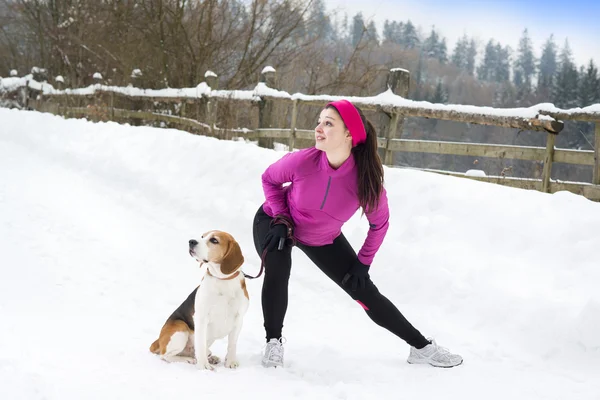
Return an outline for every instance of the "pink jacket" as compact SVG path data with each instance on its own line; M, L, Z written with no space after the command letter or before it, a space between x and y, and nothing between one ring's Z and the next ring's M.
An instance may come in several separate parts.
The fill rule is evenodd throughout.
M342 225L350 219L359 208L357 174L354 156L349 157L338 169L333 169L329 164L325 153L312 147L295 152L289 153L268 167L262 176L262 184L266 199L262 209L272 217L279 215L289 216L295 225L294 236L300 243L311 246L320 246L330 244L341 232ZM365 241L358 254L358 258L363 264L370 265L386 234L389 224L389 211L386 191L383 189L377 209L365 213L370 227ZM288 187L283 185L289 183Z

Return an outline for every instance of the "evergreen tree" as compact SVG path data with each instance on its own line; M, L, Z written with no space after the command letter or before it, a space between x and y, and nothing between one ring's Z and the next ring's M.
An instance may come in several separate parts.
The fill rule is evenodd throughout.
M366 30L362 13L360 12L353 17L353 21L351 29L351 36L352 44L355 48L359 44L365 35Z
M494 40L490 40L487 44L485 49L484 58L481 64L478 69L478 76L479 80L487 81L492 82L496 80L496 68L498 57L497 52L497 48L494 44Z
M559 59L559 67L553 93L553 102L557 107L564 108L571 108L577 106L578 98L578 72L572 58L572 53L567 40L561 52Z
M379 43L379 37L374 21L371 21L368 25L366 29L366 38L369 43L378 45Z
M593 60L590 60L587 68L581 67L579 83L578 98L579 107L585 107L600 102L600 78L598 74L598 69Z
M494 70L494 81L500 83L510 82L510 67L511 49L509 46L503 47L499 42L496 46L496 64Z
M430 101L433 103L447 103L448 99L448 93L446 89L444 87L441 80L438 80L434 93Z
M409 19L405 25L404 23L403 30L402 39L402 43L406 49L413 49L419 47L420 41L416 29Z
M439 45L439 37L433 26L430 35L423 43L423 50L425 55L430 58L437 58L437 54Z
M436 57L441 64L445 64L448 62L447 49L446 39L442 37L442 39L439 43L437 51L437 55Z
M461 69L467 69L468 53L467 55L469 43L467 38L465 34L463 37L458 40L454 49L453 53L451 57L451 63Z
M382 43L395 43L395 25L394 27L395 22L394 21L390 22L390 21L386 19L384 23L384 25L382 33L383 38Z
M540 96L545 99L549 99L551 95L554 86L558 67L556 43L555 45L553 35L551 35L544 44L539 64L538 82L537 89Z
M421 100L423 95L423 84L425 72L424 70L423 51L419 51L419 56L416 74L415 75L415 92L413 96L415 100Z
M309 19L311 23L307 30L308 38L313 39L320 37L326 40L335 40L335 33L330 18L326 13L325 3L324 0L314 0L311 4L311 9Z
M533 52L532 44L527 29L525 29L520 40L514 67L514 82L517 87L518 91L521 95L520 98L523 98L532 92L532 83L536 68L536 61Z
M469 44L467 48L466 57L466 69L469 74L469 75L474 76L475 72L475 62L477 54L477 47L475 41L472 39Z

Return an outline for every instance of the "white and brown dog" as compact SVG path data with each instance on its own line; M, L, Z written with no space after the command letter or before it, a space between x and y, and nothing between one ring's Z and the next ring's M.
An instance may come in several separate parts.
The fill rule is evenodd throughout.
M164 360L170 362L180 361L196 364L199 369L214 370L213 365L219 363L219 358L211 354L210 347L215 340L228 336L227 352L224 365L229 368L235 368L239 365L236 355L236 348L244 316L249 306L249 297L246 288L244 276L240 269L244 260L240 247L229 233L218 231L210 231L202 235L200 241L189 240L189 254L206 267L206 273L200 284L170 316L162 327L159 337L150 347L150 351L159 355Z

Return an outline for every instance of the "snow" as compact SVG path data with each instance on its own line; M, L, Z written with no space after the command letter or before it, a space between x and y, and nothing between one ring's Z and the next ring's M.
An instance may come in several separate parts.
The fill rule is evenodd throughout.
M487 176L485 172L481 170L471 169L472 170L467 170L465 174L467 176L481 177L485 177Z
M17 77L18 75L18 71L14 69L10 71L9 75L12 77Z
M0 109L0 269L0 398L20 400L215 398L261 399L499 399L596 399L600 390L600 271L597 254L600 243L600 205L568 192L546 194L409 169L385 169L391 212L390 229L370 271L377 286L419 330L466 358L463 366L447 370L406 364L409 346L371 322L360 308L295 249L288 314L284 327L287 368L266 371L259 363L264 341L260 303L261 279L247 282L251 301L238 346L241 367L236 370L198 371L188 364L165 364L147 350L166 319L201 280L202 272L187 252L187 241L210 229L230 231L241 245L246 261L243 270L254 275L260 265L252 243L252 217L263 199L260 176L266 167L284 154L242 141L220 141L179 131L62 118L48 114ZM355 250L362 244L368 225L358 212L343 228ZM225 340L214 343L214 354L224 356Z
M57 82L64 83L64 79L63 76L59 75L55 77L55 81Z
M251 101L260 101L260 96L269 96L283 99L305 101L319 101L325 103L342 99L346 99L359 104L387 106L409 109L421 109L436 110L459 114L471 114L489 116L518 118L526 120L533 119L551 121L555 119L542 113L563 113L567 114L584 113L592 114L600 119L600 103L583 108L577 108L566 110L560 109L549 103L544 103L525 108L499 108L480 106L432 103L424 101L417 101L404 98L393 93L390 89L377 95L366 97L352 96L308 95L300 93L290 94L284 91L270 88L263 82L259 82L253 90L230 90L200 91L196 88L169 88L156 90L135 88L131 86L125 87L118 87L95 84L84 88L57 90L50 85L44 86L44 94L50 94L93 95L96 91L111 91L134 97L180 98L197 98L202 96ZM36 85L33 80L29 85ZM0 81L0 89L4 84Z
M102 75L98 72L97 72L93 74L93 79L101 80L103 79Z
M217 77L217 74L212 71L208 70L208 72L207 70L204 76L207 77Z
M401 71L409 73L409 71L405 69L401 68L393 68L389 70L392 72Z
M271 66L265 66L261 72L261 74L263 74L269 72L276 72L275 68L274 68Z
M131 74L131 78L137 78L142 76L142 71L139 69L133 69Z
M263 82L259 82L255 88L253 94L256 96L268 96L280 98L284 99L288 99L291 97L288 93L284 91L280 91L276 89L270 88Z

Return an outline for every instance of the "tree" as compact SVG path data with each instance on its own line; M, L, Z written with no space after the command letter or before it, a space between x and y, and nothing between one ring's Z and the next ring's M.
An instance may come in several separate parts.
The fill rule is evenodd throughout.
M436 88L432 97L431 100L432 103L447 103L449 95L448 94L447 89L445 89L443 85L441 80L438 80L438 82L436 86Z
M439 42L439 36L434 27L433 26L429 37L427 37L423 43L422 49L425 55L430 58L437 58L438 54Z
M556 43L555 45L553 35L551 35L544 44L541 55L538 70L538 83L537 87L538 95L545 99L550 98L554 86L558 67Z
M420 43L420 40L417 33L416 29L410 20L409 20L404 24L402 38L402 43L406 49L413 49L419 47Z
M553 101L556 106L562 108L569 108L577 106L578 97L577 93L578 87L578 71L572 59L572 53L567 39L559 57L559 68L554 88Z
M593 60L590 60L587 68L581 67L579 83L578 98L579 106L583 107L598 103L600 102L600 78L598 74L598 69Z
M496 46L496 64L494 70L494 81L500 83L510 82L510 61L512 51L509 46L503 47L498 43Z
M484 54L484 58L481 64L478 69L478 77L480 80L492 82L496 80L496 69L498 57L497 51L497 47L494 43L494 41L490 39L486 46Z
M352 44L354 48L360 43L364 36L366 31L365 25L362 13L358 12L353 18L352 26L350 31L351 31Z
M310 39L315 39L319 37L326 40L335 40L335 31L329 16L326 13L325 3L324 0L313 0L309 16L310 25L307 28L307 33Z
M533 52L531 40L527 29L525 29L519 42L514 68L514 82L517 87L519 99L523 99L532 92L532 83L536 68L536 61Z
M379 37L374 21L370 21L366 29L366 38L368 42L368 43L378 45L379 43Z
M475 65L477 53L477 47L475 41L472 39L469 44L469 45L467 49L467 61L466 68L469 75L474 76L475 70Z
M458 68L466 70L468 61L468 53L467 55L469 43L468 39L466 35L465 35L458 40L452 54L451 59L451 63L458 67Z

